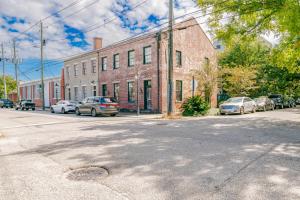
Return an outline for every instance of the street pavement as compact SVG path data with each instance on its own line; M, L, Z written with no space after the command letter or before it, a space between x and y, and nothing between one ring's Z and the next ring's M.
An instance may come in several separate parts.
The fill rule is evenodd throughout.
M118 117L102 117L94 118L87 116L76 116L72 114L52 114L44 112L31 112L0 109L0 145L0 200L116 200L122 199L151 200L237 200L262 200L266 199L275 200L300 200L300 108L295 108L241 115L217 116L171 120L160 119L160 115L144 115L137 117L133 115L122 115ZM70 179L67 175L74 169L90 167L102 167L107 170L106 176L101 176L97 179L85 180L81 177Z

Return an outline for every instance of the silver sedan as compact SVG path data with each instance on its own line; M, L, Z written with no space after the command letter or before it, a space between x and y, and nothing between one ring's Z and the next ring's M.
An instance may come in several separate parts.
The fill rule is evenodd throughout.
M251 98L247 97L235 97L229 99L219 106L220 112L221 115L228 114L242 114L250 112L254 113L255 111L256 113L256 103Z

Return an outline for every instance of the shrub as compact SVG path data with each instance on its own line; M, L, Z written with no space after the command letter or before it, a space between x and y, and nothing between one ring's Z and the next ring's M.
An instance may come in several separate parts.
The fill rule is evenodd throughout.
M193 96L195 97L190 97L187 99L185 101L182 106L182 111L183 116L196 116L208 114L207 113L210 107L209 105L202 97L198 96Z

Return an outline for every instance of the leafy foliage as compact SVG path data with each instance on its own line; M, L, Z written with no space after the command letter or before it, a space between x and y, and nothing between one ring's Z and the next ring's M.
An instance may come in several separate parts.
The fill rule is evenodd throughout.
M223 89L231 96L250 96L253 90L257 89L256 78L256 69L246 68L242 66L238 66L233 68L227 67L222 68L223 76L222 74L223 80Z
M208 103L200 96L193 96L195 97L191 97L187 99L186 99L182 106L183 113L183 116L196 116L208 114L207 113L210 107Z
M6 80L7 92L8 94L14 91L16 91L17 86L16 82L13 77L9 76L6 76L5 79ZM4 98L4 85L3 78L1 75L0 80L0 97Z
M195 70L192 72L195 78L198 82L198 89L200 94L204 94L205 100L209 103L211 103L211 97L217 86L218 76L218 70L216 66L207 59L206 60L206 61L200 70Z
M206 13L210 13L210 24L211 30L216 36L218 38L224 42L226 46L231 43L232 38L237 37L252 37L254 38L263 34L267 34L271 32L280 37L281 42L275 49L273 60L275 65L282 68L286 68L293 72L300 72L299 62L300 58L300 30L300 5L299 0L238 0L240 1L232 0L221 1L219 0L198 0L198 3L201 8L204 8Z

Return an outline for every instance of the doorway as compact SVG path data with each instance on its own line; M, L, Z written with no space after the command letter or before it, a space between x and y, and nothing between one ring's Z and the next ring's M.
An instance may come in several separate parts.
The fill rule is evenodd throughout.
M151 81L149 80L145 80L144 83L144 109L146 110L150 110L152 109L151 94Z

